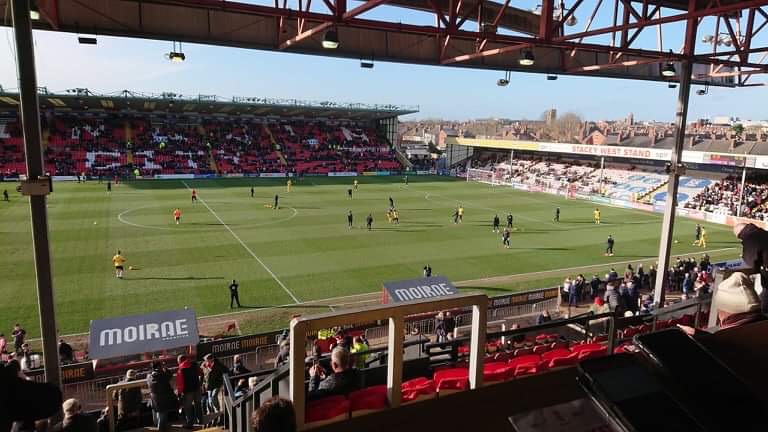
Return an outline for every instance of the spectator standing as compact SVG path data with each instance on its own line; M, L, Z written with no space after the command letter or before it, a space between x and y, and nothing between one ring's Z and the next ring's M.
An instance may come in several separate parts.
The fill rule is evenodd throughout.
M182 355L178 357L178 362L179 366L176 376L176 391L183 399L183 408L185 419L184 428L191 428L197 422L196 420L202 417L200 370L196 362L192 359Z
M150 400L155 424L160 432L164 432L170 429L169 419L171 412L177 409L177 400L173 393L171 384L172 374L167 370L162 362L157 361L152 363L152 371L147 377L147 383L150 393Z
M68 399L63 403L62 408L64 415L63 421L55 425L52 430L54 432L97 432L96 420L92 417L82 412L82 408L80 402L76 399Z
M682 288L683 294L687 295L691 295L690 294L693 288L693 281L691 277L691 273L689 272L685 272L682 284Z
M445 312L444 324L446 332L446 336L448 340L453 340L454 336L454 332L456 327L456 323L455 319L450 311Z
M233 364L232 371L233 375L240 375L252 372L244 365L244 364L240 355L235 355L233 358Z
M447 331L446 333L444 314L443 312L439 312L435 318L435 333L438 343L447 342Z
M220 360L209 353L205 355L202 367L204 378L204 383L208 398L209 412L219 412L221 409L221 390L224 384L223 375L228 372L227 368L222 364Z
M60 339L58 346L58 351L61 364L66 365L74 362L74 352L71 346L62 339Z
M354 339L353 345L351 351L352 354L357 354L354 359L354 364L357 369L364 369L366 366L366 362L369 356L368 354L363 354L369 350L368 344L364 342L363 338L357 335Z
M30 348L28 344L24 343L21 348L21 351L19 355L20 359L20 364L22 371L29 371L38 368L39 366L36 361L35 357L32 353Z
M608 306L610 311L614 312L618 316L622 316L624 312L624 308L621 306L622 302L619 293L615 287L615 282L611 282L607 284L606 289L603 300Z
M329 395L347 394L362 387L362 382L360 374L358 370L350 367L350 352L343 348L335 348L331 355L332 374L328 375L325 379L321 380L319 368L313 366L310 370L309 398L312 399Z
M22 346L24 343L26 332L20 325L19 323L16 323L13 330L11 335L13 339L14 343L14 349L16 353L20 353Z
M274 367L277 368L288 361L290 354L290 342L288 337L282 337L279 346L279 350L278 354L275 359Z
M133 387L119 390L117 395L118 399L118 423L124 427L135 428L141 426L141 417L142 395L140 387ZM136 371L130 368L126 373L125 379L122 382L130 382L136 380Z
M593 299L598 297L599 296L600 286L602 283L597 274L594 274L590 282L590 298Z
M254 432L297 432L295 416L295 412L291 401L275 396L262 404L252 415L252 421Z

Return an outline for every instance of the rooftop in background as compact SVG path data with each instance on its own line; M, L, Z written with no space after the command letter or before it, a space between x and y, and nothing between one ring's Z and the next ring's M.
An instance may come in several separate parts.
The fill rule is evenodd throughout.
M347 103L327 101L307 101L295 99L285 99L235 96L230 99L214 95L185 95L173 93L142 93L125 90L106 94L97 94L86 88L69 89L63 92L53 92L41 87L38 92L40 108L62 110L86 110L156 112L186 114L227 115L249 115L263 117L303 117L357 120L379 120L418 112L418 106ZM19 102L19 96L14 89L0 89L0 109L17 109Z

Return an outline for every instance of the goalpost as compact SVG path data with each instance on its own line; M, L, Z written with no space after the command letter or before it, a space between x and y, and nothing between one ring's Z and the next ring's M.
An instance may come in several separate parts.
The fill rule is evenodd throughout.
M474 181L487 184L494 185L499 185L504 183L503 172L498 172L489 170L473 169L471 168L467 170L467 181Z

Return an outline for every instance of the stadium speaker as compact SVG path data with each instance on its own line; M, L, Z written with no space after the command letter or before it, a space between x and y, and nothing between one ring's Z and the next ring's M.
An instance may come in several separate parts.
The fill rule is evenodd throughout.
M373 69L374 67L374 63L371 61L361 61L360 63L360 67L362 68L369 69Z
M556 75L547 75L546 79L549 81L554 81L558 79L558 76Z
M87 37L79 36L78 39L79 44L88 45L97 45L97 39L94 37Z

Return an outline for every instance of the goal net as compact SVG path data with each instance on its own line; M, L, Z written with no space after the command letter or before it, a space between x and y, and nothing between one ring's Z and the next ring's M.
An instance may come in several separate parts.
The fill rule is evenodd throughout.
M473 169L467 169L467 181L474 181L494 185L504 184L504 171L500 170L494 171L489 170Z

